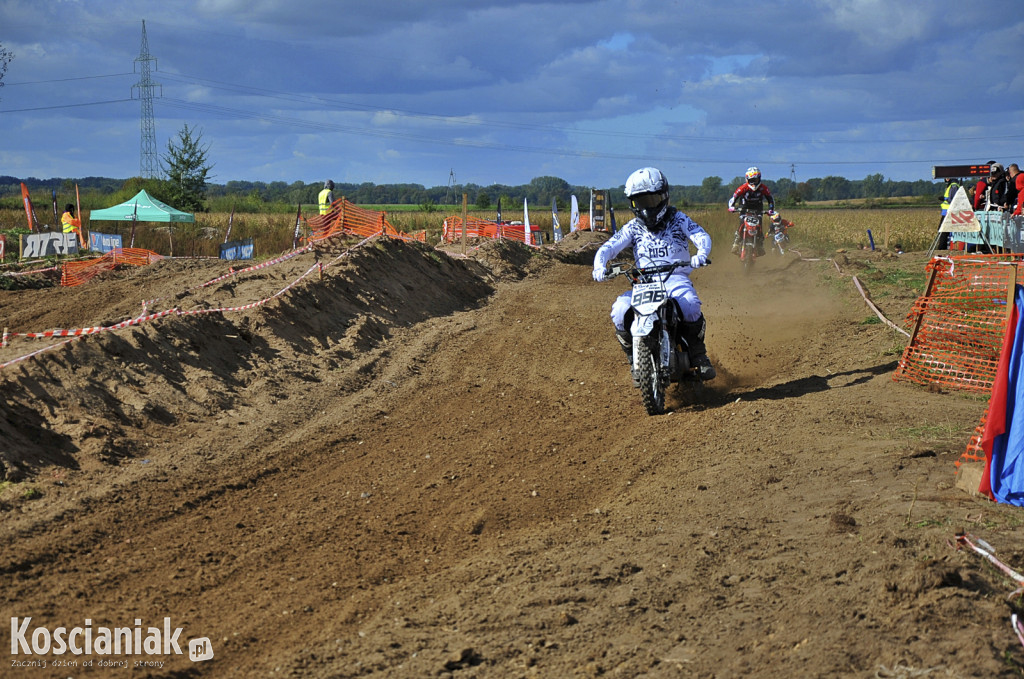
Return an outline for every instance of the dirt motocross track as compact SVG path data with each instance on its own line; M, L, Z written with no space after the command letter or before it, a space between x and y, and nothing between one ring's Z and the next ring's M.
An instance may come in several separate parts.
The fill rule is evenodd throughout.
M464 260L421 245L382 241L318 254L327 265L265 304L241 311L166 317L72 341L1 371L0 455L3 466L0 622L31 616L31 627L161 625L165 616L182 629L183 656L11 656L0 677L306 677L1019 677L1024 652L1009 626L1011 582L975 554L949 546L960 528L988 540L1011 567L1024 565L1024 527L1018 510L974 497L954 486L954 465L985 408L984 399L892 381L903 338L873 318L848 278L827 262L765 257L748 279L724 248L693 278L704 301L710 354L719 371L700 404L684 403L670 390L667 415L646 416L611 331L608 309L622 282L593 283L589 266L601 234L585 233L537 253L512 243L486 243ZM110 272L80 288L0 291L0 322L14 332L110 325L148 312L245 306L276 294L314 265L314 254L198 287L228 272L217 260L164 260L147 268ZM838 256L845 274L893 265L893 255L854 253ZM875 300L890 319L901 324L914 295ZM104 658L163 662L163 666L129 670L84 666ZM186 639L210 637L214 659L190 663ZM16 337L0 357L9 360L46 344ZM13 667L14 661L38 658L76 661L72 667ZM925 266L924 255L904 255L901 267Z

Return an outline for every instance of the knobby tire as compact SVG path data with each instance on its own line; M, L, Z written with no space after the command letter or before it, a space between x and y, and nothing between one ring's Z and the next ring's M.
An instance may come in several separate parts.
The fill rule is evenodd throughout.
M638 377L643 405L649 415L656 415L665 413L665 394L659 373L659 354L656 350L657 340L649 336L642 339L637 348Z

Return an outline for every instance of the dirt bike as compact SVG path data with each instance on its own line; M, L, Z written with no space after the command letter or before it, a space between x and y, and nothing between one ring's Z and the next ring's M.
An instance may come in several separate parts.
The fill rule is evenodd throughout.
M761 226L762 212L745 210L741 214L740 238L739 247L739 256L744 272L750 273L758 256L757 237Z
M626 317L633 316L630 325L633 344L631 367L635 385L640 388L643 405L650 416L665 413L665 392L671 383L689 384L698 396L703 384L697 367L691 364L688 344L682 333L682 314L674 300L669 297L666 287L667 280L674 269L690 265L689 261L640 268L614 265L606 271L607 279L622 275L626 276L632 284L631 308Z
M790 240L788 234L789 225L784 222L777 223L771 222L771 236L773 244L772 251L779 255L784 255Z

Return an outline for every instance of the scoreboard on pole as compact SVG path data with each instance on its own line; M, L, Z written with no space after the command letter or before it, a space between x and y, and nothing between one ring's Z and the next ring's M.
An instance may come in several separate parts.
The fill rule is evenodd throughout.
M938 179L989 176L990 172L990 163L985 164L965 165L943 166L933 166L933 178Z

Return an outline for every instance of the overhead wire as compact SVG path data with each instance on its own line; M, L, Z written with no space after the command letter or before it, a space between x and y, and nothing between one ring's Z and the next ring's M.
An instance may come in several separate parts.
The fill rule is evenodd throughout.
M653 134L622 131L603 131L567 126L481 119L376 106L312 95L302 95L275 90L234 84L185 74L160 73L160 79L280 100L292 103L304 103L356 112L386 113L397 117L438 121L451 125L546 131L597 137L691 142L823 144L876 143L942 143L990 140L990 137L843 140L839 139L770 139ZM173 107L280 124L292 127L462 147L542 154L565 157L700 163L742 163L746 160L728 159L686 158L675 156L652 157L649 153L635 155L583 150L555 149L460 138L439 138L435 135L422 135L374 127L345 125L265 113L168 97L159 97L160 101ZM974 162L975 158L937 160L799 161L803 165L892 165L929 163L942 164ZM0 110L0 114L62 109L123 103L137 99L128 98L102 101ZM120 73L5 84L13 86L96 79L137 75L133 73ZM1024 135L1002 135L1002 139L1024 137ZM766 162L788 163L792 160Z

